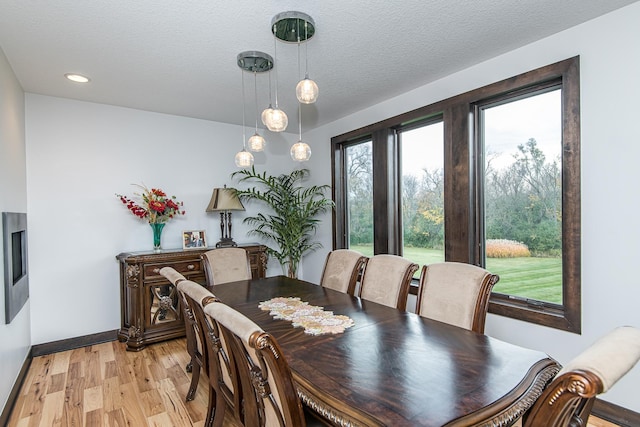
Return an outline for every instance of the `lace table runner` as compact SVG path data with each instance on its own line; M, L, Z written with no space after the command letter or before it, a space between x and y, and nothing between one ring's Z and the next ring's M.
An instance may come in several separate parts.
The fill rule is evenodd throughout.
M344 332L345 329L353 326L354 321L346 315L336 315L331 311L325 311L323 307L309 305L308 302L301 301L299 297L277 297L270 300L258 303L259 308L270 313L275 319L282 319L291 321L294 327L303 327L305 333L313 335L330 334L336 334Z

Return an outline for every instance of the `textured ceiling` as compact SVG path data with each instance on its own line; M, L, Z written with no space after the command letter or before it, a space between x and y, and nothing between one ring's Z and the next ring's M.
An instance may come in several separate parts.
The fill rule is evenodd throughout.
M55 0L0 0L0 45L24 90L28 92L237 124L242 123L241 71L236 64L236 54L248 50L259 50L274 55L274 40L270 31L271 17L286 10L299 10L312 16L316 23L317 34L301 48L303 73L306 48L310 76L321 87L318 103L302 108L304 129L313 128L480 62L634 2L629 0L491 0L479 1L457 0L348 1L340 0L306 1L280 0L215 2L210 0ZM299 79L296 45L277 42L277 73L271 72L272 86L278 76L278 105L289 114L291 133L297 130L295 85ZM247 126L255 125L254 75L244 72ZM268 76L257 74L259 111L268 105ZM73 84L62 76L68 72L87 74L92 80L88 85Z

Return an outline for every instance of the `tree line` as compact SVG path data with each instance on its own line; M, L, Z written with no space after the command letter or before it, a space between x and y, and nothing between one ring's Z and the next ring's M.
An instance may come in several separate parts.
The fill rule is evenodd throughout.
M520 144L511 164L502 168L496 168L493 164L498 155L489 153L486 160L484 190L486 239L505 239L525 243L534 256L559 256L561 252L561 199L562 191L560 158L547 160L543 152L538 148L536 140L531 138L525 144ZM402 204L403 236L405 246L439 249L444 248L444 174L442 169L429 170L424 168L420 176L406 175L402 176ZM349 147L347 162L347 190L349 197L348 209L350 243L354 245L371 245L373 238L373 180L371 143L364 143Z

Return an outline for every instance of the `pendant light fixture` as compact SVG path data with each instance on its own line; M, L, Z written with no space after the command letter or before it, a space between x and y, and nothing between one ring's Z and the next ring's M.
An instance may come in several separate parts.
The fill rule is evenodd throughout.
M254 68L254 84L255 106L255 131L254 135L249 138L248 142L249 150L255 152L259 152L263 151L266 143L265 139L258 133L258 118L257 87L257 72Z
M271 94L272 93L271 80L271 70L269 70L269 75L268 73L269 81L269 104L267 108L262 111L261 116L262 123L269 128L267 124L270 120L271 115L273 114L273 110Z
M263 52L253 51L246 51L237 55L237 64L241 70L242 78L242 103L243 107L242 116L243 147L242 151L238 152L235 157L235 162L237 167L244 168L251 167L254 163L254 157L246 148L245 119L245 99L244 72L249 71L254 73L254 84L256 77L256 73L268 71L273 67L273 58L269 55ZM256 135L257 133L257 88L255 92L256 102Z
M242 122L242 135L243 149L235 155L235 163L237 167L242 168L246 168L251 167L254 163L254 158L252 154L246 150L245 127L245 117L244 94L244 73L245 72L241 71L242 77L242 103L243 107Z
M277 68L276 66L275 77L275 106L273 109L270 103L268 108L263 111L262 116L262 121L269 130L273 132L281 132L287 129L288 122L288 118L285 112L278 108L278 77ZM277 62L277 50L275 40L274 41L274 56Z
M294 11L286 11L275 16L272 20L272 30L275 37L280 40L287 43L297 43L306 42L314 36L315 32L315 22L310 16L302 12ZM317 99L319 91L317 84L308 77L308 64L307 49L305 45L305 77L296 85L296 95L299 102L307 104L314 103Z
M294 144L291 148L290 153L292 160L301 162L304 161L308 161L311 155L311 151L309 145L302 141L302 118L301 109L302 111L301 102L298 105L298 114L299 134L299 138L298 142ZM298 45L297 43L298 51L297 59L298 67L298 75L300 72L300 38L298 38Z
M300 103L308 104L315 103L318 97L319 89L317 85L313 80L309 79L308 66L308 50L306 42L305 44L305 77L296 85L296 94L297 98ZM304 25L305 41L308 40L308 29L309 25L315 25L309 16L311 23L308 21L304 21ZM298 63L299 61L299 52L300 38L298 44Z
M298 72L300 75L300 44L309 40L315 33L315 22L310 16L302 12L294 11L287 11L276 15L272 20L272 32L276 39L288 43L297 43L298 51ZM301 105L298 103L299 141L291 146L290 154L293 160L301 162L309 160L311 156L311 150L308 144L302 141L302 122ZM312 80L308 79L308 71L304 78L298 85L300 89L296 88L297 99L302 103L308 104L313 102L317 99L318 89L316 84Z
M293 144L290 150L290 154L292 159L299 162L308 161L311 156L311 150L309 145L302 140L302 131L301 110L301 106L299 103L298 107L299 129L299 139L297 143Z

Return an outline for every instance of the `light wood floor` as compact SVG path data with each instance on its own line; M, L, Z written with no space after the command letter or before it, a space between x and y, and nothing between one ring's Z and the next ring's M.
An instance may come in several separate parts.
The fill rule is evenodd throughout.
M139 352L126 352L124 344L116 341L34 358L9 421L8 427L93 427L97 426L164 427L203 426L208 400L207 376L202 375L195 399L189 403L184 400L192 375L184 370L189 359L184 338L151 345ZM614 424L590 417L589 427L614 427Z

